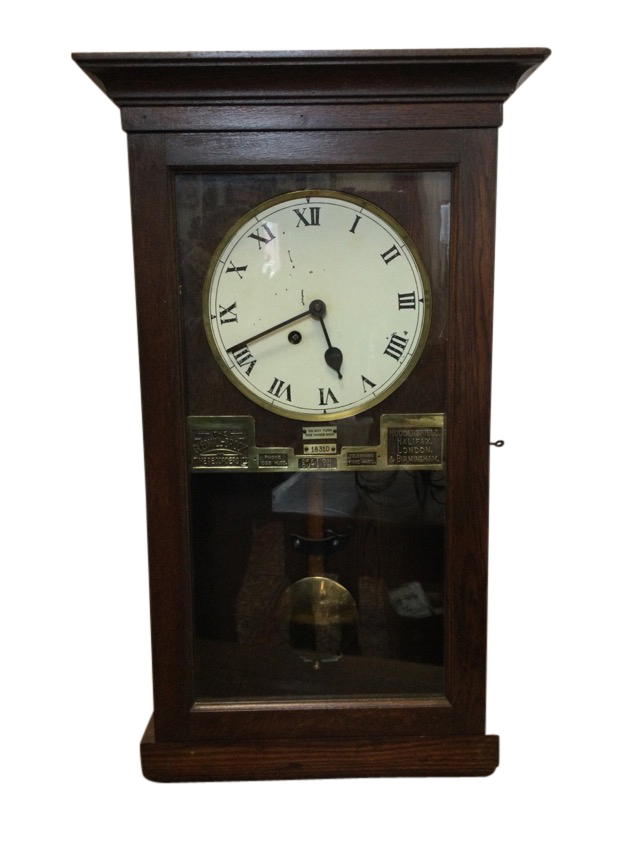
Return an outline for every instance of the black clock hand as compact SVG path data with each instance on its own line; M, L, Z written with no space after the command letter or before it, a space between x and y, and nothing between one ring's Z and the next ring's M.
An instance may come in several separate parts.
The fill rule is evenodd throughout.
M309 315L320 321L328 347L325 353L325 360L328 365L338 373L338 377L343 378L340 369L343 359L343 355L340 349L332 346L323 318L326 313L326 306L322 300L313 300L308 310L292 317L254 335L228 348L225 352L232 353L267 335L272 333L292 323Z
M330 367L337 372L339 378L342 379L342 375L340 369L343 359L342 351L338 348L332 346L323 320L321 318L321 323L324 334L328 344L328 348L325 353L325 360L329 367Z
M258 333L253 336L227 348L226 352L231 353L239 349L247 346L251 343L279 329L307 316L312 313L310 308L308 310L286 320Z
M337 372L339 378L342 379L342 375L340 369L343 359L343 355L340 349L332 346L324 320L326 312L326 307L322 300L314 300L310 305L310 312L314 319L319 320L327 343L328 348L325 352L325 360L328 366Z

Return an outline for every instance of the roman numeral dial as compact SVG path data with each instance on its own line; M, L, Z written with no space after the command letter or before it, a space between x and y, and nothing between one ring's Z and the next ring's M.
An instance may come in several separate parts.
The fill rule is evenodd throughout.
M346 418L379 404L408 381L426 342L431 316L431 292L426 268L408 232L386 212L362 198L331 190L302 190L267 200L241 217L218 246L209 266L203 297L205 331L217 365L212 361L211 372L221 369L231 383L253 403L284 417L308 421Z

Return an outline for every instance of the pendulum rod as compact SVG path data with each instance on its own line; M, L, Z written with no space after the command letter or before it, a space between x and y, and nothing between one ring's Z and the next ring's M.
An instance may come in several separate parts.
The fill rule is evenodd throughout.
M307 497L308 511L307 530L309 539L318 541L323 539L325 535L324 490L324 482L321 476L308 475L308 488ZM325 556L321 553L309 553L308 558L308 577L323 577L325 573Z

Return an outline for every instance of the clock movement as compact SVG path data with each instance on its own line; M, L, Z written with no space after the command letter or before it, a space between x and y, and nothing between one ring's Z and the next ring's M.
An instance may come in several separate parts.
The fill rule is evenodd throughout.
M485 732L489 422L497 134L504 102L550 53L540 49L251 53L75 54L75 60L118 106L128 135L145 453L154 697L154 712L141 744L143 773L156 781L403 775L488 775L498 765L498 737Z

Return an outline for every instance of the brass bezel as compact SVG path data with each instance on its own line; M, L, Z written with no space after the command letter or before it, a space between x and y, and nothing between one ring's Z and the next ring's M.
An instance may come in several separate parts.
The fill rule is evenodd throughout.
M290 419L310 422L333 421L345 419L372 408L392 394L409 376L418 363L427 340L432 318L432 299L430 279L416 244L405 229L389 214L377 205L359 196L334 190L304 188L275 196L254 207L236 221L227 231L216 248L206 274L202 300L203 320L208 343L216 362L228 380L246 397L265 410ZM414 261L423 289L424 299L423 323L418 342L413 353L398 376L391 384L372 399L339 412L318 413L298 412L289 410L279 402L267 403L242 382L237 371L228 366L216 343L211 327L209 311L209 301L215 270L221 256L232 238L248 222L269 208L295 199L308 197L334 198L342 200L368 211L383 220L398 236Z

